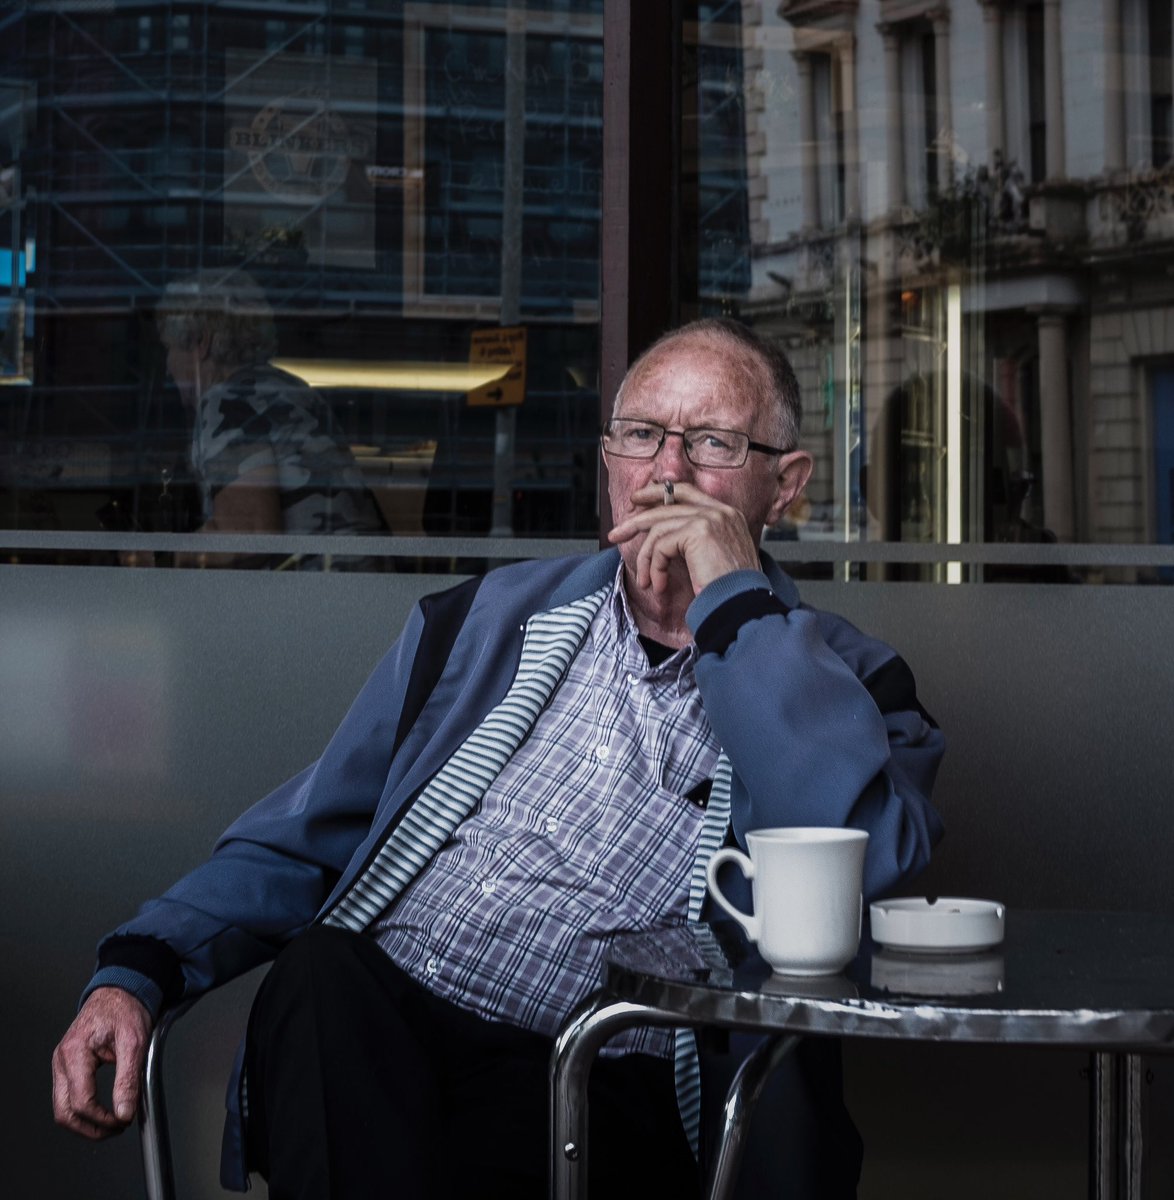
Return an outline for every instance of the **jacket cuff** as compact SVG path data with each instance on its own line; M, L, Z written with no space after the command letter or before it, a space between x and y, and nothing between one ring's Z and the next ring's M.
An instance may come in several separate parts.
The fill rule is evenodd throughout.
M166 942L156 938L138 935L115 935L105 940L98 949L98 969L82 998L99 986L117 986L134 994L156 1017L162 1008L176 1003L183 995L185 984L180 958Z
M749 621L767 615L784 615L790 610L771 588L766 575L759 571L741 570L715 580L698 595L687 610L686 619L700 653L722 653L734 641L741 627Z
M153 1024L157 1021L164 1006L162 991L152 980L128 968L112 967L99 969L88 983L79 1000L79 1009L93 992L104 987L116 987L129 993L142 1003L149 1013Z

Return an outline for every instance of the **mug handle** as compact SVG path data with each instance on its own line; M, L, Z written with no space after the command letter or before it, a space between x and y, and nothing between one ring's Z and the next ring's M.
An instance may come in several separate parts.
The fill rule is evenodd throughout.
M748 856L736 848L728 847L720 849L713 854L707 865L706 871L708 891L716 903L740 924L750 940L755 942L759 940L761 925L760 918L757 913L748 914L735 907L723 894L717 880L717 870L725 862L733 862L748 880L753 880L755 873L754 864Z

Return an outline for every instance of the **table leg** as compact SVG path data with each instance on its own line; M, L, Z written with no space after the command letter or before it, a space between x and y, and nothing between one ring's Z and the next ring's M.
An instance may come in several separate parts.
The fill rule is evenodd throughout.
M1140 1055L1104 1052L1092 1055L1092 1113L1090 1181L1089 1193L1092 1200L1142 1200L1142 1068Z
M681 1025L680 1015L669 1011L611 999L604 990L588 997L572 1014L556 1039L550 1063L550 1194L553 1200L585 1200L587 1193L588 1150L587 1139L587 1084L593 1061L603 1044L622 1030L637 1025Z
M746 1141L751 1117L764 1086L780 1063L800 1040L799 1035L781 1034L766 1039L740 1066L728 1091L720 1140L711 1170L706 1194L709 1200L723 1200L732 1193Z

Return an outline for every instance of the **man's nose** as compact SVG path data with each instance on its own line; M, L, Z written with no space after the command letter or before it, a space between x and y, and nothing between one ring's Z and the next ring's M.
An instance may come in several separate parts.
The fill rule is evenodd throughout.
M675 473L673 479L680 478L680 472L688 472L691 466L686 452L684 431L678 431L666 430L663 441L657 455L660 461L661 472L671 471Z

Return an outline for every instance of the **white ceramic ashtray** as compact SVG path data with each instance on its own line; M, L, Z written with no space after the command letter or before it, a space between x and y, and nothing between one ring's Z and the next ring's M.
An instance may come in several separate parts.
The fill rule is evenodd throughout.
M887 949L915 953L962 953L984 950L1003 943L1005 908L1003 904L989 900L946 897L906 897L875 902L870 907L872 938Z

